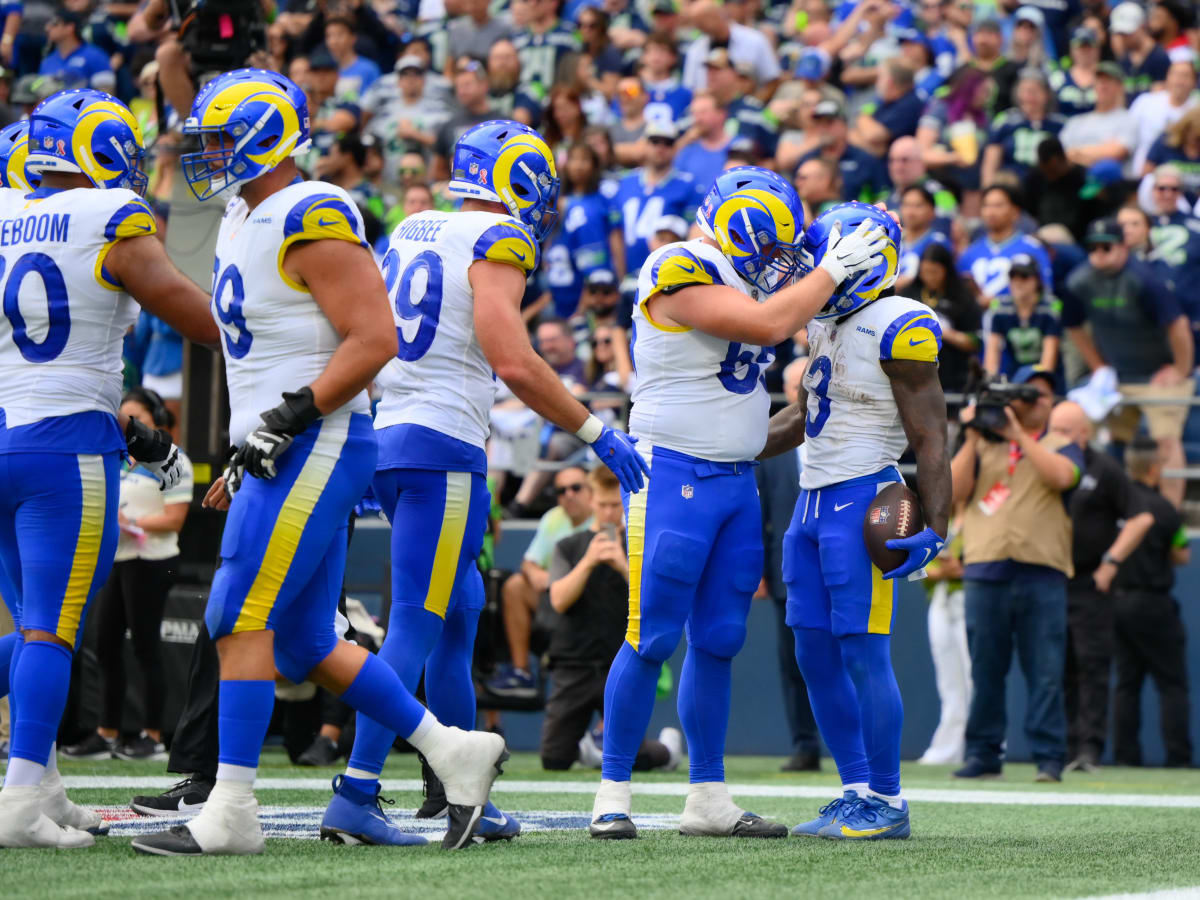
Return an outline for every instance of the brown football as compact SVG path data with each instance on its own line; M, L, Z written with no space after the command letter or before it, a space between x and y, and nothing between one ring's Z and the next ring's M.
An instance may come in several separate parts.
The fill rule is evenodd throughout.
M897 482L889 485L879 492L868 508L863 520L863 538L873 564L883 572L888 572L903 564L908 557L904 551L887 549L886 541L908 537L923 530L925 526L919 500L915 492L902 483Z

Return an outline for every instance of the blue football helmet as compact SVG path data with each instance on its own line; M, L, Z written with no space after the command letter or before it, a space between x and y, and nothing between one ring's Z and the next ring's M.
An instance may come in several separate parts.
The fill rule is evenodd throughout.
M463 134L455 145L448 191L455 196L502 203L512 215L530 228L538 241L545 240L557 219L557 206L560 184L552 152L542 137L530 127L511 120L491 120L474 126Z
M98 188L127 188L144 195L149 179L142 168L145 158L142 131L135 117L123 103L109 94L93 89L77 89L58 92L42 101L33 111L30 118L26 171L30 173L62 172L83 174Z
M271 171L287 158L308 151L311 141L307 99L303 91L285 76L264 69L244 68L225 73L208 82L198 93L182 129L185 134L199 136L203 145L200 151L181 155L184 176L198 200L210 199L228 188L254 179Z
M697 222L702 232L714 241L742 278L763 292L772 293L789 283L798 272L798 250L803 231L803 209L799 198L791 184L774 172L754 166L738 166L720 173L700 207Z
M868 204L853 201L840 204L819 215L809 226L804 234L800 251L801 270L807 274L818 266L827 250L830 230L835 223L841 223L841 234L846 235L857 229L862 222L867 221L882 228L888 240L881 254L883 260L873 269L848 278L835 291L826 305L814 318L822 319L846 315L878 298L883 291L894 285L898 275L898 263L901 234L900 227L887 211Z
M28 194L42 182L40 173L27 172L29 121L20 121L11 124L0 130L0 186L19 190Z

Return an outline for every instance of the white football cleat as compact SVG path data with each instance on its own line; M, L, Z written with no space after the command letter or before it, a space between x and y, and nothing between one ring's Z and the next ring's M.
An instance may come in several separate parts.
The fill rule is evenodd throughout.
M69 826L60 826L42 812L42 795L40 785L9 786L0 791L0 847L11 848L41 848L70 849L94 846L94 837L88 833Z
M726 785L722 782L691 784L679 823L679 833L684 835L699 836L786 838L789 832L786 826L741 809L732 801Z
M41 811L59 826L67 826L96 835L106 835L109 831L109 826L98 813L72 802L67 795L59 770L48 768L41 782Z
M492 784L501 771L501 765L509 756L503 737L496 734L449 727L447 736L427 754L428 763L443 785L449 805L481 807L487 803Z
M200 813L186 825L176 826L165 831L133 839L132 846L136 852L152 855L177 856L221 855L250 855L264 853L265 841L257 815L258 805L252 793L234 792L218 781Z
M639 835L631 817L631 781L618 782L603 778L594 800L592 820L589 826L589 833L591 837L599 839L634 839Z

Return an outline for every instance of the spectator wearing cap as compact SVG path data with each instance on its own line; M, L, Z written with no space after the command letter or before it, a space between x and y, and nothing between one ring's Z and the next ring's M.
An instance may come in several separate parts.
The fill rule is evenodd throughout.
M937 220L934 196L921 184L913 184L903 190L898 206L902 231L896 288L899 292L917 277L921 256L929 246L936 244L951 247L948 230L940 226Z
M614 249L614 270L622 277L635 278L650 251L648 241L653 233L653 226L663 215L676 215L692 222L700 202L711 185L699 185L690 173L678 170L675 166L677 132L672 122L654 121L647 124L645 135L647 146L645 164L621 178L610 202L610 221L613 225L611 244Z
M427 156L432 151L438 127L449 117L449 110L442 103L430 98L426 91L426 72L423 58L414 54L406 54L397 60L394 75L377 80L363 97L364 113L369 115L366 131L380 142L384 158L386 177L395 181L400 160L406 152L415 151Z
M1186 112L1200 104L1200 94L1197 90L1197 70L1190 62L1171 63L1167 72L1164 90L1145 93L1136 98L1130 106L1137 138L1129 170L1138 178L1147 173L1146 162L1150 149L1169 127L1179 120Z
M840 171L834 163L821 157L813 157L799 164L795 180L795 187L802 202L806 221L811 221L825 211L842 202L843 192Z
M640 79L635 76L626 76L618 81L617 96L618 119L608 129L616 159L621 165L633 167L643 162L646 156L647 146L643 139L647 121L645 111L649 98ZM672 121L669 117L662 121Z
M801 158L800 164L817 157L825 159L838 167L842 185L842 199L873 202L885 196L888 184L886 172L881 159L848 142L848 129L843 108L836 101L822 100L813 110L813 129L818 138L819 146Z
M1174 164L1179 171L1183 190L1179 205L1181 210L1200 209L1200 106L1193 106L1174 123L1166 131L1152 146L1147 155L1143 170L1149 173L1162 164Z
M1015 188L997 184L985 189L982 196L981 215L986 235L971 244L959 257L958 268L960 274L970 278L981 304L986 307L995 299L1009 294L1009 269L1014 257L1027 256L1035 261L1041 273L1042 285L1048 290L1052 289L1052 275L1049 259L1045 250L1037 239L1018 231L1017 226L1021 212L1020 197Z
M1114 582L1113 596L1116 672L1114 699L1114 754L1117 765L1138 766L1144 763L1140 744L1142 692L1147 674L1152 677L1159 696L1160 720L1167 767L1189 767L1193 764L1189 720L1189 697L1185 630L1178 603L1171 594L1175 581L1174 567L1187 564L1190 558L1188 538L1180 512L1161 492L1164 461L1154 441L1136 441L1125 456L1137 502L1153 516L1153 523L1143 541L1119 567Z
M1059 137L1070 161L1088 167L1105 160L1112 160L1123 164L1128 160L1136 144L1134 120L1126 107L1121 70L1115 62L1105 61L1097 66L1095 87L1096 101L1095 110L1072 116L1063 127Z
M1166 51L1157 44L1147 28L1145 11L1138 3L1127 0L1112 9L1109 20L1114 53L1125 76L1126 93L1131 99L1155 88L1164 81L1171 61Z
M1116 220L1108 217L1092 223L1087 232L1088 263L1077 268L1067 280L1067 293L1073 302L1064 307L1063 324L1091 372L1110 365L1115 371L1124 402L1108 422L1114 441L1127 444L1136 432L1143 415L1170 468L1182 468L1185 462L1181 438L1188 411L1185 401L1193 395L1194 348L1190 323L1169 285L1146 263L1132 258ZM1164 481L1163 493L1178 506L1182 502L1184 483L1179 478ZM1181 401L1177 404L1137 405L1140 400Z
M1051 95L1044 76L1038 69L1026 68L1021 71L1015 88L1016 106L1004 112L995 119L984 150L980 176L982 185L990 185L1000 170L1013 171L1021 178L1036 161L1036 148L1045 137L1059 135L1066 123L1066 118L1050 111Z
M890 142L898 137L914 135L925 105L914 87L914 71L898 60L890 60L880 65L875 87L875 96L861 108L849 140L878 157L884 157Z
M576 313L587 278L592 272L600 270L608 273L611 280L610 213L607 198L600 192L601 174L597 152L585 143L579 141L569 149L563 171L561 225L546 251L542 274L545 289L549 291L556 316L566 318Z
M433 147L432 175L439 182L450 177L450 163L456 141L471 127L495 117L490 102L488 77L484 65L475 60L459 66L453 80L456 107L447 120L442 123L437 130Z
M336 91L339 96L357 98L379 78L381 74L379 67L373 60L359 56L355 51L356 34L354 20L340 15L327 18L324 31L325 45L337 63L339 76Z
M68 87L89 87L111 92L115 87L115 76L112 70L109 58L100 48L83 42L81 32L84 20L81 14L66 9L56 12L46 25L46 37L54 49L40 62L39 74L45 76L56 76Z
M1008 295L993 300L988 312L987 336L984 351L984 370L991 375L1002 374L1010 377L1020 368L1031 365L1052 373L1057 372L1062 328L1056 299L1043 289L1040 266L1027 253L1012 257L1008 273L1010 290Z
M514 21L519 21L523 24L515 33L512 39L521 62L521 88L545 103L554 84L560 63L567 54L579 52L582 48L573 28L558 16L562 0L513 0Z
M730 64L745 63L751 67L759 99L766 100L770 98L782 77L782 71L774 49L764 35L756 29L730 21L729 12L712 0L696 0L689 9L690 22L702 33L688 46L683 63L683 85L694 93L712 88L708 83L706 68L711 51L719 48L727 50Z
M892 61L901 63L913 73L914 88L923 105L948 79L954 70L953 61L955 57L954 47L944 38L939 39L944 42L942 58L951 64L943 70L935 67L935 50L933 40L923 32L915 28L896 29L895 36L899 43L900 55Z
M540 124L542 113L541 103L520 87L521 64L515 45L507 37L493 42L486 53L486 68L489 85L489 99L491 107L497 117L510 118L535 128Z
M1094 30L1082 26L1075 29L1071 34L1069 65L1054 70L1049 74L1048 83L1057 103L1057 111L1068 117L1089 111L1095 107L1096 101L1095 85L1097 69L1100 59L1099 37Z
M317 49L309 59L309 68L303 83L311 119L312 148L300 161L304 170L311 172L322 149L326 148L340 135L358 130L362 117L361 107L355 102L337 96L336 91L338 76L337 63L325 49Z
M1194 65L1196 61L1195 51L1189 42L1187 31L1195 25L1194 3L1190 10L1177 0L1156 0L1150 5L1147 25L1150 33L1158 45L1164 48L1172 62L1187 62Z
M798 59L793 73L795 78L803 82L805 87L812 88L820 88L824 82L829 73L832 61L829 54L818 47L808 47L803 50Z
M1015 371L1012 382L1030 389L1029 395L1012 398L1004 408L1004 424L989 428L990 440L973 424L978 407L966 407L959 416L968 425L964 442L951 462L954 502L964 508L962 528L966 622L973 688L966 730L966 764L954 774L965 779L1000 775L1006 731L1006 681L1015 645L1028 693L1025 728L1037 769L1036 782L1059 782L1066 757L1066 729L1063 688L1067 624L1066 582L1072 575L1072 526L1063 497L1078 485L1085 464L1080 448L1064 436L1046 430L1054 400L1054 375L1029 366Z
M773 118L768 115L764 103L754 95L751 66L747 63L734 60L726 48L714 48L709 53L705 63L708 87L707 91L724 110L730 133L734 136L747 138L754 142L756 158L761 159L774 158L778 142L778 130Z
M723 170L733 138L726 129L726 111L711 93L701 93L694 96L691 106L691 126L681 138L682 147L678 152L676 164L681 170L691 173L698 185L711 185L719 173Z
M1041 9L1029 4L1018 8L1011 20L1008 56L1023 66L1036 68L1044 71L1049 68L1056 56L1051 37L1047 32L1044 15Z
M490 49L499 42L508 41L513 31L512 23L506 15L492 16L488 0L462 0L462 15L452 20L448 27L448 45L456 56L466 56L478 59L490 59Z
M676 73L679 60L678 49L672 36L668 32L656 31L647 37L640 60L640 75L648 100L644 113L647 120L664 120L677 122L685 117L690 106L692 92L682 84ZM665 0L669 5L673 0Z

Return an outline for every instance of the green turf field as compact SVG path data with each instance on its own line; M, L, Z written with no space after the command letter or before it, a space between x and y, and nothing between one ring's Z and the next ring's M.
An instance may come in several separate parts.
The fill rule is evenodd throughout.
M584 831L599 773L587 770L545 774L531 754L515 754L493 793L499 806L526 822L528 831L514 841L447 854L434 844L423 848L336 847L313 839L328 792L319 785L338 770L292 768L281 753L267 752L259 774L264 786L258 792L268 833L296 836L269 838L264 857L173 859L134 856L129 836L168 822L124 815L130 797L171 783L161 763L63 763L61 768L76 801L103 808L113 820L113 834L84 851L0 851L0 897L44 897L377 897L731 897L877 898L1070 897L1200 887L1200 772L1118 769L1068 777L1061 785L1034 785L1032 766L1012 764L1001 782L956 784L945 769L905 765L905 785L913 810L912 840L850 845L815 839L756 841L681 837L673 828L687 786L685 773L648 775L635 780L634 812L643 836L635 842L592 842ZM779 773L777 758L741 757L729 761L728 778L741 805L792 825L813 815L836 781L830 773L804 776ZM438 839L437 826L408 819L420 799L414 758L393 755L385 794L396 801L395 812Z

